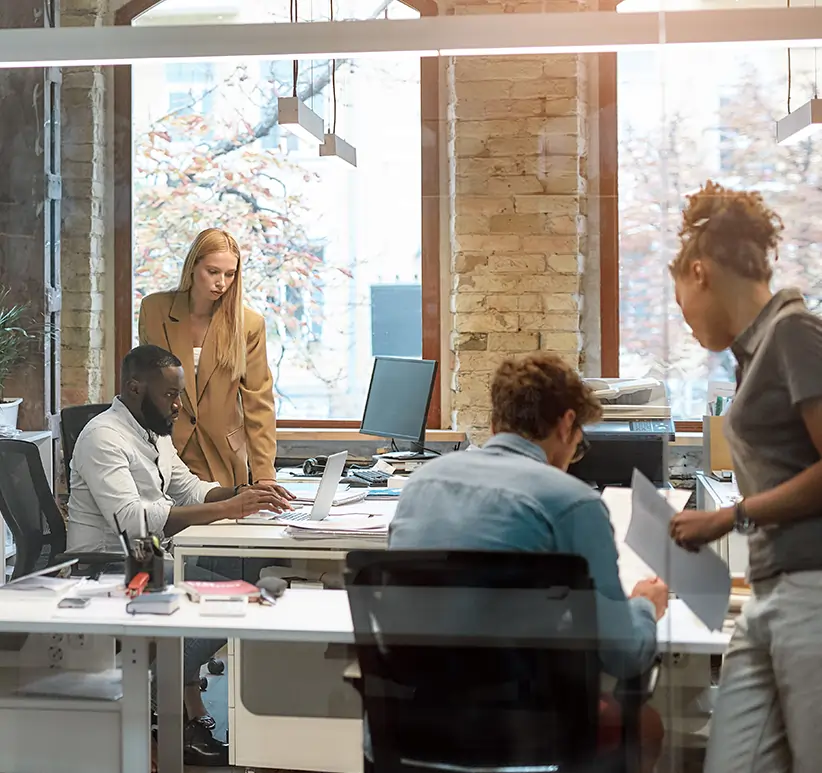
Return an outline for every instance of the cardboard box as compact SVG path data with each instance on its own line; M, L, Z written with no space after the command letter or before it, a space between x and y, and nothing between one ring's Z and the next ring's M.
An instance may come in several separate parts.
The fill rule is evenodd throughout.
M703 469L708 474L714 471L725 470L733 470L733 463L729 446L724 434L724 428L725 416L703 416Z

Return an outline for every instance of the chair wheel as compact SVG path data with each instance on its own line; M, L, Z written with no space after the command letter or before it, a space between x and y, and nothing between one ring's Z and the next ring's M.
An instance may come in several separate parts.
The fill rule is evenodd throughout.
M211 658L207 665L208 672L213 675L222 675L225 671L225 663L221 660Z
M208 688L208 682L207 678L201 676L199 684L200 690L201 692L205 692Z

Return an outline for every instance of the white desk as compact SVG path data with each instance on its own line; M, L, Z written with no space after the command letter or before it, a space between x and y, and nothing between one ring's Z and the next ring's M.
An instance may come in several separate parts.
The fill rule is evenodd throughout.
M251 712L242 701L239 676L242 665L242 646L230 638L228 666L229 700L230 763L238 766L320 771L331 773L361 773L361 725L359 720L339 717L275 716ZM181 578L183 558L191 556L262 557L309 561L320 560L343 561L349 549L380 547L372 541L365 542L354 539L298 540L286 534L284 527L224 522L186 529L175 537L175 579ZM708 656L723 654L729 641L728 633L708 631L679 600L672 600L670 613L659 623L659 650L670 655L663 674L658 695L659 708L664 717L669 710L668 690L674 691L676 704L683 709L710 684L710 664ZM654 573L623 543L630 516L630 491L613 494L610 503L617 541L620 546L620 575L628 593L636 581ZM327 666L321 650L312 654L277 644L277 653L272 648L271 667L281 671L284 692L299 690L300 679L309 679L313 669ZM396 503L372 500L335 511L392 513ZM694 726L705 725L706 718L700 717L690 723ZM337 675L326 674L325 678L332 684Z
M373 539L363 540L355 537L343 539L297 539L286 533L286 527L273 524L241 523L234 521L221 521L209 525L189 527L173 537L175 582L183 578L183 562L186 557L215 556L238 558L263 558L344 561L348 550L378 548L382 546ZM351 505L332 509L332 514L366 513L392 516L396 509L396 500L367 500Z
M323 642L350 643L354 639L346 592L289 590L273 607L252 605L244 618L201 618L196 605L184 600L181 610L170 616L129 616L125 611L125 599L95 598L85 610L60 610L53 601L4 602L0 607L0 634L16 633L75 634L118 637L122 640L123 699L116 701L24 697L0 694L0 737L2 741L4 773L58 769L63 773L146 773L150 765L149 690L149 642L157 641L158 711L160 717L159 764L161 773L182 773L181 729L182 637L234 637L280 642ZM95 743L88 743L94 733Z
M229 763L240 767L322 771L326 773L359 773L362 768L361 739L361 721L340 710L333 716L304 716L266 715L250 711L242 699L241 682L244 649L237 638L229 638L227 672L228 679ZM221 557L286 559L304 565L313 562L335 562L341 566L349 550L379 548L388 545L371 539L297 539L286 533L286 527L270 524L256 524L225 521L205 526L191 527L174 536L174 577L177 582L184 578L183 563L186 557L213 556ZM336 702L332 691L338 690L344 664L337 672L321 646L295 646L282 643L271 647L269 676L279 678L278 694L299 696L306 683L327 685L327 705ZM366 500L348 506L332 509L332 514L369 512L378 515L393 515L397 500Z

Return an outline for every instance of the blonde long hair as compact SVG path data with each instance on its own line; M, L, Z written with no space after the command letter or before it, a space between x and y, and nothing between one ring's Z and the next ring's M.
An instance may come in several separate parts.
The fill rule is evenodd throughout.
M212 318L213 334L215 339L217 364L228 371L234 380L245 376L246 364L246 346L244 330L242 279L242 262L239 247L235 239L227 232L217 228L210 228L200 232L191 245L184 263L178 291L189 293L193 284L194 269L198 262L208 255L218 252L230 252L237 257L237 273L230 287L223 296L216 302Z

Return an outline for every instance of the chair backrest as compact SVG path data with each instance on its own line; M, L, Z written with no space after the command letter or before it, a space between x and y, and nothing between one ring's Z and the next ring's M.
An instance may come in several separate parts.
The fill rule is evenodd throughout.
M102 403L67 407L62 409L60 421L61 427L61 440L63 456L63 460L67 489L70 493L70 464L76 442L82 430L90 420L111 407L111 403Z
M47 480L38 449L34 444L22 440L0 439L0 512L10 528L16 544L15 566L12 578L16 578L52 564L57 556L66 551L66 527Z
M527 767L542 770L586 769L596 752L600 672L595 598L585 559L575 555L458 551L356 551L348 554L346 579L362 679L361 688L376 770Z

